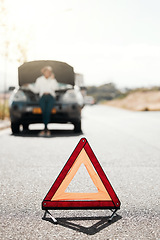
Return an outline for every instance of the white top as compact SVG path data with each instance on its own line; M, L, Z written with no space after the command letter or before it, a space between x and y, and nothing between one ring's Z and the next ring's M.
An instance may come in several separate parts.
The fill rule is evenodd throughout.
M29 89L35 93L39 93L40 95L41 96L46 93L48 93L55 97L55 91L58 90L58 83L56 79L50 78L47 79L43 76L42 76L38 78L37 79L35 83L36 84L30 84L28 85Z

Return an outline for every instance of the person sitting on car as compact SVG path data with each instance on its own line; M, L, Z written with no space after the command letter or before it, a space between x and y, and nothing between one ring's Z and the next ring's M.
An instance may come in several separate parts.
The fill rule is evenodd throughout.
M58 90L58 83L52 70L52 67L50 66L46 66L40 70L43 75L37 78L35 84L30 84L28 85L29 89L35 93L37 93L40 95L40 99L39 103L42 111L42 118L44 125L44 130L39 133L39 136L50 136L51 134L47 126L50 120L50 117L53 106L54 107L56 99L55 98L55 91Z

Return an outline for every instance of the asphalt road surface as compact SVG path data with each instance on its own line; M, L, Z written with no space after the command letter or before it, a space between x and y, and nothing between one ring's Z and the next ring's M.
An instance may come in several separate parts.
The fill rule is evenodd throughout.
M24 239L32 240L41 239L46 240L50 239L54 240L69 239L130 239L139 240L160 239L160 112L133 112L102 106L92 106L83 108L83 118L82 122L83 134L77 135L73 133L72 126L68 125L61 126L57 125L49 125L52 130L52 135L50 138L38 137L38 129L43 127L39 125L32 126L30 131L13 136L9 128L0 132L0 141L1 199L0 203L1 207L0 221L1 229L1 234L0 239ZM121 202L121 208L110 224L107 217L111 214L109 210L61 210L51 211L54 216L59 220L56 226L49 217L45 220L42 219L44 213L41 209L41 203L43 199L82 136L86 137L112 185ZM80 169L78 177L72 185L73 188L80 188L86 192L90 189L90 181L83 182L84 174L80 174Z

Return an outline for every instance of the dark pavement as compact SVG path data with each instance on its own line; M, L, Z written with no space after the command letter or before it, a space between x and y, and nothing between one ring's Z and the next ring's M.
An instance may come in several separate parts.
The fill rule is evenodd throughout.
M72 126L68 125L50 125L52 132L52 137L46 138L37 136L41 125L31 126L31 130L16 136L12 135L10 129L0 131L1 200L1 211L0 218L1 234L0 239L4 240L9 239L41 239L45 240L77 239L117 239L151 240L160 239L160 112L133 112L102 106L92 106L83 108L83 117L82 122L83 134L75 134L72 130ZM43 199L79 141L82 136L86 137L106 174L110 181L122 204L118 214L111 223L108 223L109 210L80 210L64 211L60 210L52 211L53 215L58 219L58 224L54 225L50 218L42 221L43 213L41 209L41 203ZM85 191L90 188L90 181L82 182L84 174L80 174L73 185L76 189L77 184Z

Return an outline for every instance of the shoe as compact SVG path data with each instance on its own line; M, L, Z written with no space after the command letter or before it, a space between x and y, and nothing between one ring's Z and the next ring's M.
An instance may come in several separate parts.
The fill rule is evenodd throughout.
M51 132L49 130L46 132L46 136L49 137L51 136Z
M44 130L42 131L37 135L40 136L45 136L45 131Z

